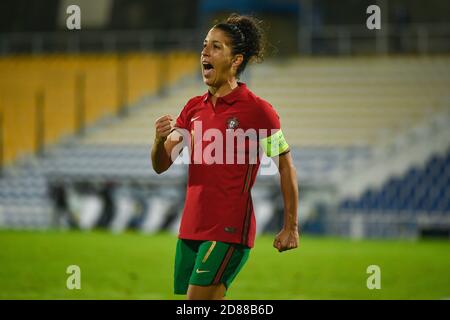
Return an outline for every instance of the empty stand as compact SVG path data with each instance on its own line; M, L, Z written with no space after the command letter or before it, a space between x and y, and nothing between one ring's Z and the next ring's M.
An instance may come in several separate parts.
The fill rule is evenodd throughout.
M37 126L42 125L42 141L47 145L54 144L62 138L72 135L78 130L80 125L91 126L100 119L117 114L125 106L133 104L142 97L154 95L160 90L191 74L197 67L197 56L190 53L177 52L164 54L147 54L57 55L5 57L0 59L0 111L3 115L4 129L4 161L7 165L19 157L32 154L37 151ZM42 121L37 120L38 113L42 113Z
M396 213L400 212L419 213L450 213L450 148L445 155L433 155L427 162L424 167L411 167L404 175L398 176L393 176L379 188L366 190L361 197L354 199L349 198L342 201L339 208L342 211L353 211L370 213L373 212L392 212Z
M297 146L327 146L372 145L381 142L383 131L392 130L391 135L415 124L439 109L441 100L448 95L450 84L450 57L419 58L415 57L390 58L369 58L354 57L340 58L298 59L276 64L264 64L251 69L250 84L255 93L268 99L278 111L285 132L291 143Z

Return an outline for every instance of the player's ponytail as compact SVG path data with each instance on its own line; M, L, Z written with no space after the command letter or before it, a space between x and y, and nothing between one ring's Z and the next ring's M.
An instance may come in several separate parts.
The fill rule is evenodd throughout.
M244 16L236 14L231 14L226 21L215 25L214 27L227 33L231 40L232 54L243 54L243 61L238 68L237 73L237 77L243 71L249 62L262 62L264 57L264 52L266 44L265 34L261 25L262 21L250 16Z

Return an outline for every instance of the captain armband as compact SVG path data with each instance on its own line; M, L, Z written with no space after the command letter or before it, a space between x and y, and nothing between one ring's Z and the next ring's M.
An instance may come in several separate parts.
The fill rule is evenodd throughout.
M283 134L281 129L275 133L270 136L267 137L260 140L260 144L263 149L265 153L268 157L274 157L284 153L289 150L289 146Z

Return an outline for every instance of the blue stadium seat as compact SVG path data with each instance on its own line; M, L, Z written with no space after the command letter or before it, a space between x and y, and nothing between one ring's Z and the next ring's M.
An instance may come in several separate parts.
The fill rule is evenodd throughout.
M450 149L445 156L434 155L428 160L423 168L415 167L410 168L403 176L399 177L393 176L380 188L376 190L368 189L357 199L353 200L349 199L344 199L340 205L340 209L355 209L370 213L376 211L421 213L426 212L433 213L445 212L450 214Z

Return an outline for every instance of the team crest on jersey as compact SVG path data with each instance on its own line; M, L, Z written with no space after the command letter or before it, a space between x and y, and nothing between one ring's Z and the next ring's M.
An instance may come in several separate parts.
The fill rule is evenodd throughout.
M227 120L227 128L230 129L235 129L239 126L239 122L237 118L236 117L232 117Z

